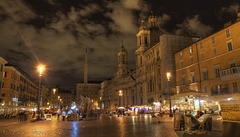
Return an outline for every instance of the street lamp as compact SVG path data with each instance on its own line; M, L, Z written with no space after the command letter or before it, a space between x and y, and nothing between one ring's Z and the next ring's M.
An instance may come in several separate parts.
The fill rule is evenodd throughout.
M55 98L56 92L56 88L53 88L53 93L52 104L52 108L55 109L55 108L56 103L55 105L56 100Z
M119 90L119 102L119 106L121 106L121 98L120 97L123 95L122 90Z
M39 76L39 87L38 100L38 112L39 116L38 117L38 121L40 118L40 97L41 83L41 78L43 73L45 69L45 66L41 64L41 65L38 66Z
M53 92L54 95L56 93L56 89L54 87Z
M171 97L170 99L171 95L170 85L170 81L171 73L169 72L168 71L166 75L167 77L168 82L167 86L168 84L169 96L170 108L170 112L169 117L173 117L171 106Z

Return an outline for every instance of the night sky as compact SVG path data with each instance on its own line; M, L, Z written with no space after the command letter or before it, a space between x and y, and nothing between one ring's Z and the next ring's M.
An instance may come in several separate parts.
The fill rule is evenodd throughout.
M58 84L65 88L75 88L76 82L83 81L84 61L84 53L86 48L88 48L88 81L101 81L112 77L117 70L117 54L122 42L128 52L129 69L134 69L135 65L136 35L142 17L147 21L151 9L158 18L159 26L168 33L173 34L196 36L204 37L223 28L223 25L229 21L237 19L237 13L239 6L239 0L0 0L0 55L10 63L19 66L33 78L37 78L36 65L42 63L47 66L47 70L43 78L46 84L50 87L54 86Z

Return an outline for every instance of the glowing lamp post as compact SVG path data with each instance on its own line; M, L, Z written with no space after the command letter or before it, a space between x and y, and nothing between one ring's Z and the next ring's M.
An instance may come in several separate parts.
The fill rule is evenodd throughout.
M39 113L38 121L40 118L40 98L41 84L41 78L43 73L45 69L45 66L44 65L40 65L38 66L39 78L39 87L38 100L38 115Z
M119 90L119 106L121 106L121 96L123 95L122 90Z
M171 97L170 99L171 95L170 84L171 73L169 72L168 71L166 75L167 77L168 82L167 86L168 84L169 96L170 110L170 112L169 117L173 117L171 106Z
M55 99L56 90L57 89L53 88L53 95L52 108L54 109L56 104L53 102L57 101Z

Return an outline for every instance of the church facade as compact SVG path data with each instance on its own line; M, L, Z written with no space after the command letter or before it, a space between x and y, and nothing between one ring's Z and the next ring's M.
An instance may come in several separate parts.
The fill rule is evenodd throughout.
M135 52L136 58L136 70L128 71L127 52L123 45L121 47L118 53L118 71L114 75L113 79L106 80L101 83L101 93L99 99L101 104L104 104L104 108L107 109L114 108L119 106L123 106L127 107L136 106L150 105L154 102L159 102L166 103L169 97L170 93L167 86L167 80L166 73L169 72L171 73L170 90L172 94L176 92L175 87L175 78L176 74L175 67L175 60L174 53L183 49L188 46L192 43L198 39L196 38L168 34L161 29L157 25L157 17L152 14L148 19L148 24L147 26L142 18L141 25L139 31L136 35L137 39L137 48Z

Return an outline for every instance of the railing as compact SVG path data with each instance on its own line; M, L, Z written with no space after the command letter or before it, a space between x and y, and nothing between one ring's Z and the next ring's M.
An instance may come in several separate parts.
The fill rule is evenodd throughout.
M222 70L220 70L220 73L221 81L227 81L231 80L238 79L240 78L240 66L236 67L234 67Z
M240 73L240 67L231 67L233 68L223 69L225 70L220 70L220 75L223 76L229 75L237 73Z

